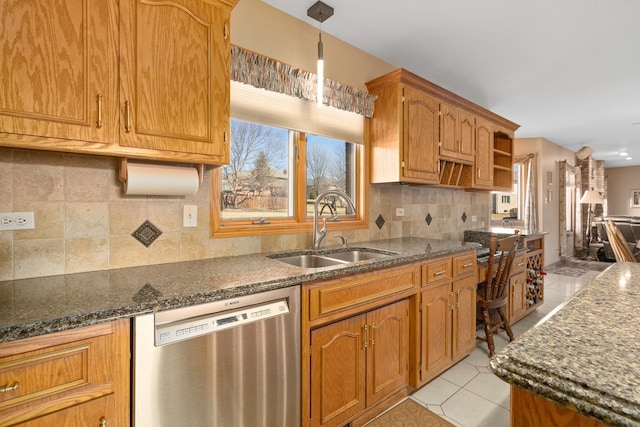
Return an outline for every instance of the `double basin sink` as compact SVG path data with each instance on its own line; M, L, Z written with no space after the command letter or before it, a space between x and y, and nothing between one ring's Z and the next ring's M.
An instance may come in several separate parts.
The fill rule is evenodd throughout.
M330 251L324 251L320 253L304 254L300 254L289 256L281 256L275 255L269 257L285 263L304 268L317 268L328 267L338 265L345 265L362 261L386 258L397 254L398 253L366 248L343 248Z

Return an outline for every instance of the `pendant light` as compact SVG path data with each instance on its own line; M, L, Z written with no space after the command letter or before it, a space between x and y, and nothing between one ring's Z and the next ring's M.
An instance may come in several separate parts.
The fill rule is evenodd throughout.
M321 1L318 1L307 10L307 15L320 23L319 29L320 29L319 35L318 50L317 73L317 102L319 106L323 106L324 72L323 47L321 32L321 25L324 21L332 16L335 10Z

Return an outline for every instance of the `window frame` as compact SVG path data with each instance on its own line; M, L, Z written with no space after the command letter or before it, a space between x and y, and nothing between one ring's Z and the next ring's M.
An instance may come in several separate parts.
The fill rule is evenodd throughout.
M283 218L273 217L261 224L254 224L255 219L229 220L221 219L222 166L210 171L210 237L241 237L280 234L303 233L311 233L313 225L313 217L307 217L306 210L306 133L291 130L294 134L295 169L294 174L294 211L292 217ZM356 182L355 196L353 201L356 208L355 216L342 217L336 222L330 221L326 223L328 231L364 229L368 227L368 202L369 192L368 167L366 145L354 143L356 151L356 166L355 170Z

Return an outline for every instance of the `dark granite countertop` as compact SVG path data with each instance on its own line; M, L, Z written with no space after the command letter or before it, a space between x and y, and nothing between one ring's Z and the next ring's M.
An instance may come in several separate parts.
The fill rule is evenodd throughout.
M260 254L238 256L110 270L0 282L0 343L93 324L113 319L186 306L296 285L309 281L354 273L458 253L479 247L477 243L419 238L399 238L371 242L352 244L353 248L364 247L397 253L387 258L363 261L357 263L314 269L292 266ZM286 253L293 254L312 252L299 250Z
M640 263L616 263L603 272L545 321L520 336L490 360L490 368L498 377L515 386L553 401L560 405L615 426L640 426L640 309Z

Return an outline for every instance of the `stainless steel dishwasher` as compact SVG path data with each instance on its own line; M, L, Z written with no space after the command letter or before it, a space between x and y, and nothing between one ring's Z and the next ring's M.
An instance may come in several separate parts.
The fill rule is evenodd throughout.
M287 288L220 301L138 316L134 320L133 418L135 427L259 427L298 426L300 422L300 287L295 286Z

